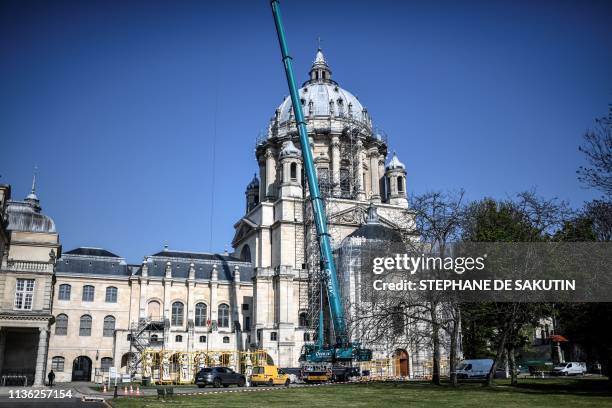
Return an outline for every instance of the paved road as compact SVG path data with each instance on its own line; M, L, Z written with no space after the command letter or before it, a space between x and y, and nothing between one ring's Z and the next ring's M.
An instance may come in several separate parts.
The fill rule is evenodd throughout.
M0 407L18 407L23 408L27 407L54 408L74 408L78 407L101 408L107 408L106 404L99 402L82 402L80 398L50 399L11 399L7 396L0 396Z

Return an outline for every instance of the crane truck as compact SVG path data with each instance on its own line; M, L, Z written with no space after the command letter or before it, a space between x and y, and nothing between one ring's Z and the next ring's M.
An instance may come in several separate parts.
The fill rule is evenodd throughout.
M300 360L306 381L324 381L328 379L342 380L354 375L356 371L353 362L368 361L372 359L372 351L361 347L361 343L351 342L348 333L339 291L338 279L328 229L323 199L321 197L318 180L299 96L284 30L280 10L279 0L272 0L271 5L292 105L300 142L306 176L308 184L321 260L322 284L325 289L329 306L330 324L335 334L335 345L326 345L324 341L324 333L323 304L319 311L319 324L317 342L305 345L300 356Z

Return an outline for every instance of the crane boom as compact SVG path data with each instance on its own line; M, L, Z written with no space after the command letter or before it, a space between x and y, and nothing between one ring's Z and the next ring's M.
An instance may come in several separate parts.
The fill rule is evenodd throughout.
M349 340L347 335L343 309L341 304L337 274L331 246L323 200L320 195L317 173L314 164L313 155L308 138L306 125L301 105L292 65L292 59L289 54L280 12L279 0L272 0L271 5L287 81L299 136L306 175L310 193L310 199L312 207L321 257L321 261L327 295L329 301L330 311L336 337L337 343L347 345Z

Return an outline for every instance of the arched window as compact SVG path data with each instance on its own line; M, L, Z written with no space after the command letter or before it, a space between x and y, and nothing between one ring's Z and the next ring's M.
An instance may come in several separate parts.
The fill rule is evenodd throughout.
M197 303L195 306L195 321L194 323L196 327L201 327L206 326L207 318L207 305L203 303Z
M148 316L153 320L160 320L161 316L160 312L161 308L160 302L156 301L157 300L153 300L148 303Z
M240 256L242 261L247 262L251 262L251 253L249 245L245 245L242 249L241 251L241 255Z
M94 299L94 295L95 291L93 286L89 285L85 285L84 287L83 285L82 301L93 301Z
M51 369L56 372L63 372L64 370L64 364L65 360L64 357L58 356L56 356L52 358L51 367Z
M158 342L158 336L155 334L154 334L150 336L150 342L154 344Z
M218 325L219 327L228 328L229 326L229 306L226 304L221 304L220 306L219 304L218 315Z
M112 316L107 316L104 318L103 331L103 336L106 337L112 337L114 333L115 329L115 318Z
M60 314L56 317L55 330L55 335L67 335L68 321L68 316L65 314Z
M183 340L182 335L176 335L175 337L175 341L180 343Z
M79 336L91 336L92 318L90 315L82 315L80 319Z
M302 327L306 327L308 326L308 322L307 313L305 312L301 312L299 315L299 326Z
M177 302L172 303L171 321L171 325L175 326L179 326L183 325L184 315L184 306L182 302Z
M400 175L397 179L397 189L400 193L404 192L403 177L401 176Z
M113 359L110 357L105 357L101 359L101 371L105 373L109 371L109 370L113 365Z
M226 337L223 337L223 343L226 344L230 343L230 338L228 336L224 336Z
M297 181L297 164L295 163L291 163L290 166L290 177L291 181Z
M277 341L277 332L271 332L270 335L270 340L273 341Z
M71 285L67 284L60 284L59 287L58 296L58 300L70 300L71 290Z
M105 301L109 303L116 303L117 301L117 297L118 291L116 287L106 287L106 294Z

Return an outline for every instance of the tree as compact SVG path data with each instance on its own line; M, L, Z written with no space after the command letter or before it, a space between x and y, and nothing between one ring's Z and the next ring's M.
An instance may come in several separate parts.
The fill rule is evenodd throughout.
M608 115L595 120L596 124L594 129L586 132L583 137L583 143L578 150L586 156L588 166L580 166L577 172L579 180L589 186L599 190L608 196L612 196L612 105L608 106Z
M566 203L553 199L548 200L540 197L532 191L518 194L515 200L496 201L491 199L485 199L471 205L467 213L464 230L464 240L476 242L535 242L549 240L552 233L557 230L571 212ZM487 376L486 385L492 385L497 368L505 353L511 366L512 384L517 384L516 370L514 368L514 354L519 342L518 337L525 325L536 323L539 318L550 313L548 305L536 303L509 303L491 302L489 303L464 305L464 312L469 316L480 315L482 319L480 323L470 322L473 335L476 331L474 325L489 325L488 329L481 329L481 332L495 333L491 341L495 346L494 362Z
M411 208L415 215L416 231L423 241L431 245L431 250L443 257L448 255L449 245L460 237L464 214L464 190L456 192L431 192L418 196L413 197L411 201ZM433 364L432 383L440 385L440 329L444 330L450 338L449 343L449 363L450 379L453 386L457 385L456 367L458 362L458 348L461 317L459 304L453 297L436 293L427 293L426 300L429 317L428 322L431 326L433 353Z

